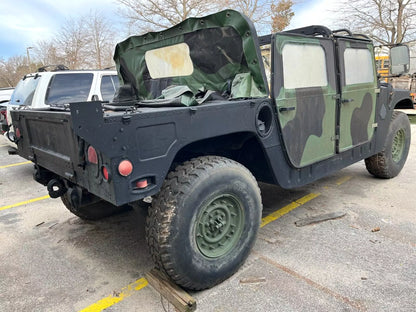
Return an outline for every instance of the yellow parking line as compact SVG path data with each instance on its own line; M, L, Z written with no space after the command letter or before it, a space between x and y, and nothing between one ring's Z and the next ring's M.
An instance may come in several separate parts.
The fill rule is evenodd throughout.
M260 227L263 227L271 222L276 220L286 214L298 207L302 205L319 196L321 194L319 193L311 193L299 199L280 209L274 212L263 218L261 222Z
M338 186L348 181L353 177L350 176L345 176L341 178L336 181L336 185Z
M44 196L32 199L25 201L10 205L0 207L0 211L24 205L34 202L46 199L51 197L49 195L45 195L47 196Z
M111 295L96 302L84 309L78 312L100 312L130 296L136 291L138 291L144 288L148 285L148 281L144 278L141 278L133 283L123 288L121 292L115 295ZM303 197L278 210L263 218L260 227L264 227L266 225L274 221L298 207L304 204L321 195L320 193L311 193ZM346 177L337 181L336 184L339 185L351 179L351 177Z
M33 163L30 161L26 161L24 162L17 163L1 166L0 165L0 169L12 167L22 165Z
M123 288L120 293L114 294L102 299L78 312L99 312L115 304L132 295L136 291L140 290L148 285L148 281L144 278L141 278Z

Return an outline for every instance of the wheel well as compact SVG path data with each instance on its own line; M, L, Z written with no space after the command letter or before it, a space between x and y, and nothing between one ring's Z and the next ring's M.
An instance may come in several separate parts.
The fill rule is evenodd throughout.
M177 153L172 164L172 169L180 164L195 157L212 155L225 157L236 161L240 163L250 170L257 180L269 183L273 183L274 181L271 168L267 160L268 159L262 145L255 134L248 132L241 132L207 139L195 142L185 146Z
M396 104L394 108L397 109L412 109L414 108L414 104L413 104L412 100L408 99L403 99Z

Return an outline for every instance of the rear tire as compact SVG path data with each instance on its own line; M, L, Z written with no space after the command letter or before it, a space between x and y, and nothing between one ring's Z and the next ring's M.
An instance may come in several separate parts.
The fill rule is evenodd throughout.
M160 192L153 200L146 223L146 239L153 259L157 267L167 274L174 282L188 289L199 290L211 287L223 281L236 272L248 256L255 241L261 218L262 205L261 201L260 190L255 179L249 171L239 163L226 158L214 156L207 156L194 159L179 166L168 175Z
M410 145L411 135L410 123L406 114L400 112L394 111L386 139L385 146L383 151L366 159L365 160L366 167L369 173L377 177L386 179L395 177L400 173L406 161L408 154Z
M100 200L95 196L91 194L87 195L93 197L93 199L90 203L82 205L78 207L73 206L69 197L68 192L62 196L61 195L61 200L68 210L80 218L86 220L97 220L101 219L126 211L130 209L130 207L126 205L118 207L104 200Z

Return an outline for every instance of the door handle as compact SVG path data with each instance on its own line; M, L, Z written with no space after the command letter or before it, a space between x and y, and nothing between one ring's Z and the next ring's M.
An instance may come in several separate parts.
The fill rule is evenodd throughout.
M293 107L280 107L279 110L279 112L282 112L293 111L297 108Z
M354 101L354 99L342 99L342 101L340 102L345 103L349 103Z

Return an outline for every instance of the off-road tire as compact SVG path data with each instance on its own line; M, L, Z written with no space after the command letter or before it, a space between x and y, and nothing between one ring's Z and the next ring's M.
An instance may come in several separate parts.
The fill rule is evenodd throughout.
M105 218L128 210L131 208L126 205L119 207L115 206L108 202L103 200L95 201L95 202L77 207L77 208L72 205L67 193L60 197L63 203L70 212L82 219L91 221ZM93 196L92 194L89 196Z
M377 177L386 179L395 177L399 174L403 167L407 158L409 150L411 137L410 123L406 114L394 110L386 139L385 145L383 151L366 159L365 162L366 167L369 173Z
M190 160L179 166L168 175L159 193L153 200L146 222L146 239L153 259L157 267L164 272L176 283L187 289L199 290L211 287L223 281L236 272L248 256L254 244L261 219L262 204L260 190L255 179L248 169L233 160L216 156L205 156Z

